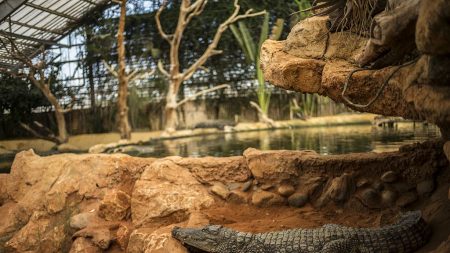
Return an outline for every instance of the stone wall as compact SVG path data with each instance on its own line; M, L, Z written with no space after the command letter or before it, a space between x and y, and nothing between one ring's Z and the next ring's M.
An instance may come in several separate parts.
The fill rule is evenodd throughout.
M261 151L254 149L247 149L242 156L219 158L212 157L196 158L169 157L160 159L131 157L126 155L64 154L45 157L37 156L32 150L22 152L17 155L9 175L0 175L0 252L102 252L163 252L167 253L188 252L178 242L171 238L170 231L175 226L200 226L210 221L201 213L229 202L236 208L251 206L258 208L290 206L294 208L322 208L330 206L345 210L357 210L361 211L407 209L418 202L426 203L436 189L448 189L448 161L444 154L441 142L427 142L403 147L400 151L380 154L369 153L333 156L321 156L312 151ZM433 222L435 212L430 212L427 221Z

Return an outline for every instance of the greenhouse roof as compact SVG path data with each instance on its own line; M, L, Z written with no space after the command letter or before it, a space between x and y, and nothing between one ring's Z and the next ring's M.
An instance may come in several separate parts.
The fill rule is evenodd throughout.
M83 22L93 11L100 10L108 4L111 0L0 0L0 38L4 43L0 43L0 68L13 69L21 68L22 64L9 55L8 50L11 46L8 39L12 39L17 48L23 53L31 58L37 55L39 50L43 46L47 48L53 45L65 46L57 43L63 38L76 28L80 26Z

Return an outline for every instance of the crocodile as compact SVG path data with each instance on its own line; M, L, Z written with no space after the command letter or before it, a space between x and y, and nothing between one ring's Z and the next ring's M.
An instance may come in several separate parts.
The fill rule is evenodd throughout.
M249 233L236 231L219 225L208 225L201 228L187 228L173 227L172 236L188 247L197 251L215 253L311 253L315 252L324 253L401 253L413 252L420 248L427 242L432 231L423 219L420 211L410 211L400 215L400 219L394 224L378 228L355 228L332 224L326 224L321 227L312 229L292 229L280 231L261 233Z

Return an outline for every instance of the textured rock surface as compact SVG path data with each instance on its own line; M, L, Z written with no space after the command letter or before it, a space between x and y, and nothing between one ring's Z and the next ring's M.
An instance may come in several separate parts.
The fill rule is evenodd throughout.
M70 253L100 253L103 251L102 250L91 243L90 240L83 237L78 237L80 238L76 238L72 244L71 248L69 252Z
M133 224L138 227L150 223L155 223L168 224L180 222L186 220L192 210L196 210L210 206L214 201L212 197L208 192L193 176L188 170L179 166L169 159L160 159L151 164L143 173L140 179L136 181L131 200L131 207Z
M443 132L444 139L450 138L450 88L447 84L450 79L448 74L450 57L441 55L450 50L448 44L449 36L444 31L450 29L450 25L445 20L450 14L441 7L447 6L448 2L441 0L428 4L422 3L418 21L416 39L419 49L427 54L421 56L417 62L396 71L397 67L389 66L376 70L366 70L355 73L349 81L346 95L353 103L366 104L373 98L385 81L389 79L383 91L373 104L366 107L357 107L342 98L341 93L351 71L359 68L353 63L362 50L364 42L342 34L324 35L326 18L309 18L297 24L285 41L278 41L266 40L262 46L260 58L266 80L281 88L300 92L315 93L329 97L334 100L358 111L375 113L390 116L400 116L411 119L424 120L437 124ZM395 70L396 74L389 78Z
M320 226L321 220L336 212L351 213L349 217L342 217L341 222L356 214L352 208L362 211L359 218L375 217L368 214L366 206L376 208L368 213L384 212L402 201L387 194L391 191L397 193L400 200L410 193L417 195L424 181L433 178L442 191L442 180L446 181L448 161L443 152L442 143L430 142L402 147L399 152L379 154L353 154L338 156L321 156L313 152L270 151L247 150L245 157L231 158L228 170L234 173L223 172L223 180L215 181L218 177L202 174L200 166L196 169L181 162L184 158L172 157L155 160L129 157L125 155L75 155L71 154L41 157L30 151L18 154L11 175L4 176L1 182L6 197L0 207L0 251L23 252L45 249L49 252L100 252L119 252L127 249L131 252L186 252L182 246L170 237L171 226L192 226L209 223L224 224L251 229L279 230L293 225L292 221L302 219L306 221L298 226ZM227 197L220 201L208 191L215 184L230 189ZM399 175L396 183L383 183L380 179L389 168ZM323 195L332 201L319 210L313 208ZM355 191L353 179L366 178L368 182ZM417 203L433 201L436 189L430 197L422 198ZM446 184L444 197L447 202L448 185ZM360 203L353 198L367 196ZM442 219L434 222L440 227ZM369 195L360 194L370 189ZM284 224L278 223L284 215ZM440 207L429 210L446 210ZM203 164L198 159L194 164ZM376 190L369 188L377 184ZM206 166L206 172L213 166ZM243 177L230 175L248 175ZM237 160L241 165L235 166ZM251 168L255 175L250 174ZM225 164L225 157L221 164ZM236 213L240 209L245 211Z
M126 193L120 190L114 189L106 193L100 205L99 210L99 216L109 221L116 221L121 220L125 218L130 208L130 196Z
M221 183L215 183L211 188L211 192L215 194L223 199L227 199L230 193L228 187Z
M271 185L280 183L284 181L291 181L299 175L297 169L297 160L302 157L318 156L314 151L260 151L256 149L250 148L244 151L244 156L247 162L249 168L255 178L259 183L263 184Z
M186 168L194 175L196 179L203 183L208 183L216 181L221 182L225 184L232 182L244 182L248 180L251 174L249 170L243 157L241 156L236 156L234 157L223 157L225 158L217 157L187 158L175 159L173 161L180 166Z

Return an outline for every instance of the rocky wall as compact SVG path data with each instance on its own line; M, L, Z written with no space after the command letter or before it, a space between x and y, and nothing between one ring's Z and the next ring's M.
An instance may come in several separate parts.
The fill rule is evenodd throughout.
M298 209L307 208L323 209L332 206L344 210L371 210L375 212L408 208L424 201L444 182L450 179L443 171L449 166L440 141L404 146L400 151L380 154L368 153L333 156L321 156L312 151L261 151L254 149L247 149L242 156L219 158L192 158L170 157L160 159L136 158L125 155L69 154L40 157L31 150L19 153L15 159L11 174L0 176L0 252L187 252L181 244L171 238L170 231L173 226L197 226L210 223L205 213L224 203L229 203L235 208L252 206L256 208L281 207Z

